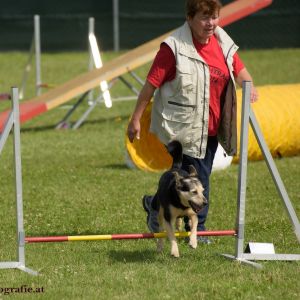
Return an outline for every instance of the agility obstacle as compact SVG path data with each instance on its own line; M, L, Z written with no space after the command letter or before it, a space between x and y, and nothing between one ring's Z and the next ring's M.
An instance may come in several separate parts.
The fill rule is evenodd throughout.
M14 155L15 177L15 185L16 191L15 195L16 199L17 217L17 261L0 262L0 269L18 269L22 271L26 272L32 275L37 275L37 272L25 266L25 237L23 217L23 206L22 183L21 165L20 134L19 102L18 88L11 88L12 100L12 110L6 121L2 135L0 135L0 155L9 135L10 131L14 128L13 132L14 144Z
M236 247L235 255L221 254L227 258L233 259L241 263L245 263L253 266L257 268L262 268L262 265L252 261L259 260L271 260L300 261L300 254L262 254L244 253L245 214L246 206L246 188L247 166L248 136L248 128L250 123L263 154L271 175L288 214L290 220L294 228L295 234L300 243L300 226L299 221L288 196L273 159L266 144L253 112L250 107L250 98L251 82L243 82L242 117L242 124L240 144L241 154L241 158L239 170L237 202L237 217L236 230L227 230L199 232L196 235L217 236L236 236ZM23 221L22 183L21 172L20 139L19 109L18 102L18 89L14 88L12 91L13 99L13 108L12 112L7 120L4 130L0 138L0 154L11 129L14 124L14 138L16 181L17 226L17 235L18 257L17 261L4 262L0 262L0 269L7 269L16 268L34 275L38 273L30 269L25 266L25 243L53 242L82 241L111 240L158 238L166 238L166 233L123 234L103 235L62 236L36 237L25 237ZM176 237L188 237L190 232L177 232Z
M166 238L167 236L166 232L162 232L158 233L137 233L123 234L101 235L89 235L67 236L59 236L37 237L26 237L25 240L26 243L31 243L52 242L58 242L81 241L90 241L111 240L115 240L138 239L143 239L162 238ZM236 236L237 232L234 230L221 230L217 231L198 231L196 236ZM174 237L182 238L190 236L190 232L176 232Z
M295 211L291 202L269 149L265 141L261 130L259 126L254 113L250 105L250 96L252 83L249 81L243 81L242 98L241 126L240 139L240 157L238 182L237 205L237 219L236 223L237 233L235 255L223 254L222 255L227 258L251 265L257 268L262 268L262 265L252 261L255 260L285 260L287 261L300 260L300 254L263 254L245 253L244 250L245 224L246 200L247 174L248 149L249 135L249 124L250 124L256 139L262 152L271 176L283 203L299 243L300 243L300 224Z

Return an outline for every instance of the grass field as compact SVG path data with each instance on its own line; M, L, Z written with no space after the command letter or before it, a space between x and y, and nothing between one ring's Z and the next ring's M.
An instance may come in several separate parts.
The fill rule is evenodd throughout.
M37 293L11 293L8 298L17 299L31 297L38 299L241 299L300 299L299 274L300 262L263 262L263 271L227 260L218 254L224 253L235 254L235 239L231 237L214 237L212 245L202 245L192 251L182 239L179 243L181 259L174 259L169 256L169 243L163 254L158 255L155 251L155 240L79 242L44 244L30 244L26 246L26 264L40 273L39 277L33 277L17 270L0 270L0 299L7 299L4 288L32 287ZM115 102L110 110L101 105L96 108L82 127L77 130L54 130L55 124L63 117L67 110L65 106L46 113L24 124L21 132L25 236L132 233L147 232L145 217L140 200L145 193L155 193L159 174L127 169L124 163L125 149L124 143L125 132L135 101ZM246 241L274 243L276 253L300 253L300 248L275 187L264 162L250 162L248 168L246 227ZM300 82L300 49L242 51L241 55L255 79L257 85ZM0 220L0 261L14 260L16 251L14 190L12 138L10 136L0 157ZM226 170L213 173L211 179L211 206L207 227L211 229L235 229L238 165L232 165ZM43 78L49 83L61 83L87 70L88 57L86 53L43 54ZM300 156L275 160L277 166L298 216L300 216ZM8 91L10 86L20 84L27 53L0 53L1 70L0 75L1 92ZM131 94L119 82L112 91L114 97ZM27 97L34 94L32 73L27 90ZM144 78L148 65L136 71ZM72 120L76 120L86 108L82 106ZM105 61L111 59L115 54L105 53ZM8 107L9 103L1 102L0 111Z

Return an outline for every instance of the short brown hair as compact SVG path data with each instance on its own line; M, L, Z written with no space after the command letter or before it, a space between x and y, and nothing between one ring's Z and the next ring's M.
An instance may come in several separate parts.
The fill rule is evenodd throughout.
M217 12L218 14L220 10L222 6L222 5L219 0L186 0L186 15L189 17L193 18L197 12L199 12L203 13L203 15L211 16L215 14Z

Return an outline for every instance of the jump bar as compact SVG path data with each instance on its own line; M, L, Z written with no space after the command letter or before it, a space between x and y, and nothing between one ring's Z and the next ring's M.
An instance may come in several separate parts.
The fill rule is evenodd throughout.
M101 235L96 235L62 236L35 237L26 237L25 240L26 243L34 243L53 242L57 242L80 241L87 241L108 240L112 240L135 239L144 239L159 238L163 238L167 237L166 232L161 232L159 233L143 233L123 234ZM222 230L218 231L198 231L196 236L234 236L237 234L235 230ZM190 236L190 232L176 232L174 236L181 238Z

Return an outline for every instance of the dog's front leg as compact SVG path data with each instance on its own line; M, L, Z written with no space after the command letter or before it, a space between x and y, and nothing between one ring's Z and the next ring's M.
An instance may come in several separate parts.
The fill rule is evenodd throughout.
M189 243L190 246L195 249L196 247L197 249L197 232L198 218L196 214L192 214L190 217L191 223L191 231Z
M164 208L160 207L158 217L159 228L159 232L163 232L164 230L163 223L164 225L163 214L163 209ZM159 252L159 253L163 251L164 243L164 238L159 238L157 241L157 252Z
M179 257L179 251L178 247L177 242L174 231L173 226L172 224L176 221L172 219L170 224L168 221L164 220L164 222L168 237L171 244L171 255L177 258Z
M176 224L175 228L176 226L176 231L180 232L181 230L182 232L182 223L183 225L182 219L183 218L179 217L177 218L176 219Z

